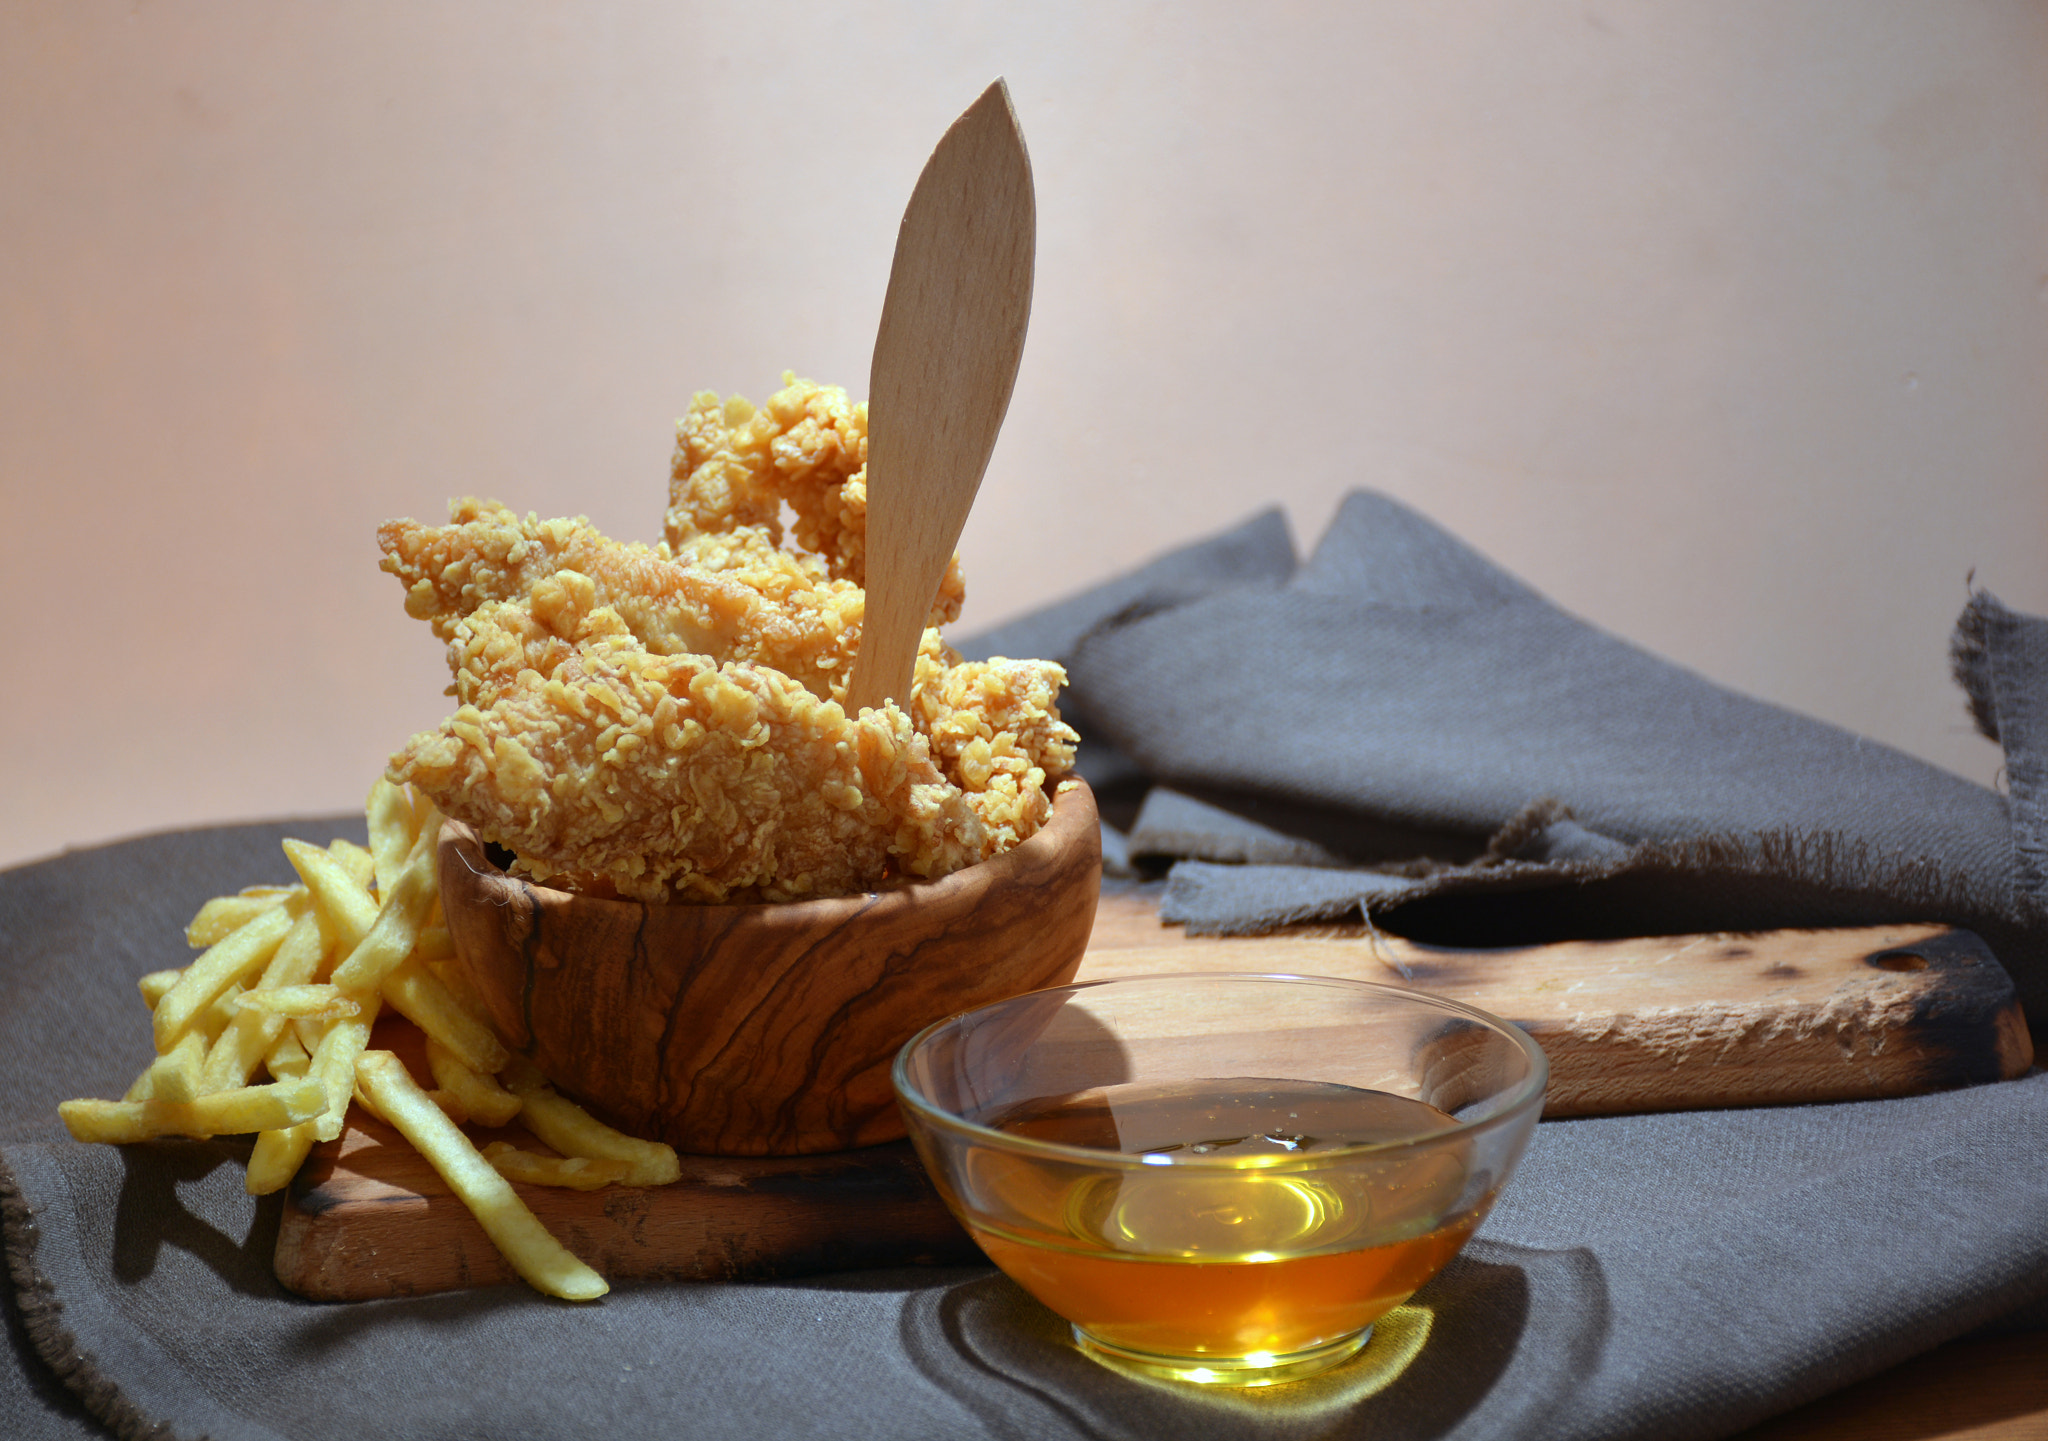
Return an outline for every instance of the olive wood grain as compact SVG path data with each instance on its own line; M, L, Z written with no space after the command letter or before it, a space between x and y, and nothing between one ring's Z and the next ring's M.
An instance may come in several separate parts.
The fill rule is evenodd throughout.
M627 1132L666 1140L680 1151L713 1155L789 1155L846 1150L903 1136L888 1073L897 1049L923 1025L983 1003L1070 979L1087 946L1100 880L1100 835L1094 801L1085 784L1072 780L1056 794L1051 818L1034 836L1005 854L938 880L865 895L797 903L737 906L656 905L572 895L509 877L491 863L472 830L451 821L442 830L438 865L443 904L461 968L501 1037L563 1089Z

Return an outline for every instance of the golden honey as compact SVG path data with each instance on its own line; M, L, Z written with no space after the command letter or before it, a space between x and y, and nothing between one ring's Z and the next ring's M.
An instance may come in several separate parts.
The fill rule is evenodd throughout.
M1467 1148L1456 1140L1389 1157L1363 1151L1299 1166L1291 1158L1456 1129L1454 1118L1414 1099L1331 1084L1233 1078L1169 1086L1122 1086L1026 1104L983 1123L1010 1134L1138 1157L1140 1164L1109 1172L1044 1156L981 1148L968 1161L970 1231L995 1263L1097 1345L1150 1357L1276 1358L1354 1337L1407 1297L1457 1251L1484 1213L1488 1197L1466 1197Z

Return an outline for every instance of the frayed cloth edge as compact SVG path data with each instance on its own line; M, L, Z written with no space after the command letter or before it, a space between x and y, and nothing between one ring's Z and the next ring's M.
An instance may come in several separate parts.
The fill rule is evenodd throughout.
M1834 832L1769 831L1748 835L1711 835L1675 842L1647 842L1612 860L1555 862L1490 859L1468 866L1434 871L1401 888L1364 886L1353 896L1331 895L1228 917L1189 918L1184 922L1190 935L1233 936L1264 934L1295 923L1335 921L1354 914L1366 920L1394 919L1410 905L1462 894L1593 886L1639 876L1662 876L1705 883L1732 878L1775 879L1813 893L1817 903L1847 913L1868 914L1870 925L1922 919L1981 931L2014 923L1999 898L1986 895L1965 875L1918 858L1874 855L1868 845ZM1816 923L1784 912L1784 902L1759 901L1741 915L1730 914L1728 925L1736 929L1794 928ZM1367 873L1385 881L1386 872Z
M1282 908L1256 916L1210 921L1192 917L1182 922L1185 935L1200 937L1238 937L1262 935L1287 926L1314 921L1336 920L1356 912L1363 916L1369 914L1364 897L1357 897L1335 909L1335 902L1321 903L1312 902ZM1161 921L1173 924L1162 908Z
M2009 622L2013 615L1989 590L1974 590L1957 620L1950 639L1951 676L1965 694L1968 712L1981 735L2001 744L1995 699L1990 638L1993 628Z
M79 1401L92 1416L110 1429L120 1441L177 1441L177 1435L167 1422L151 1420L102 1370L61 1319L63 1304L35 1261L40 1228L4 1157L0 1157L0 1255L4 1255L5 1271L25 1333L38 1358Z
M1658 874L1702 881L1717 877L1775 879L1799 885L1851 905L1867 905L1888 913L1879 922L1923 920L1977 929L1988 923L2014 923L2002 896L1987 896L1967 875L1926 859L1874 853L1868 844L1832 831L1808 833L1776 829L1747 835L1715 834L1678 841L1642 843L1625 856L1606 861L1535 863L1510 860L1440 872L1411 889L1388 897L1375 913L1385 916L1424 899L1487 889L1531 889L1556 885L1589 886L1633 876ZM1741 928L1755 928L1760 918L1745 918Z

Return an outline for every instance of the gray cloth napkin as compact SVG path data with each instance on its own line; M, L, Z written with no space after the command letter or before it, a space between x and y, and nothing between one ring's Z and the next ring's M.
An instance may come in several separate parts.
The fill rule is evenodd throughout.
M168 1142L119 1149L71 1144L54 1117L61 1098L121 1093L148 1048L136 976L185 958L180 930L206 896L288 874L278 839L363 834L352 818L146 838L0 873L0 1194L11 1361L0 1373L0 1430L9 1436L417 1437L1188 1437L1720 1437L1977 1328L2048 1321L2048 1076L1894 1102L1544 1123L1498 1208L1460 1258L1379 1328L1361 1360L1311 1381L1262 1393L1210 1394L1131 1381L1083 1360L1048 1314L989 1269L886 1272L747 1285L626 1285L582 1308L511 1287L349 1306L313 1305L282 1292L269 1273L278 1204L242 1193L246 1141ZM1452 927L1470 897L1488 934L1547 933L1581 917L1553 898L1606 887L1646 919L1722 914L1861 917L1901 878L1933 878L1916 898L1977 908L1920 914L1977 925L2038 993L2024 856L2042 857L2039 807L2001 799L1842 734L1723 693L1570 621L1408 513L1363 497L1299 578L1275 516L988 639L982 652L1049 653L1072 661L1081 723L1136 857L1185 854L1174 875L1254 877L1241 902L1304 877L1331 883L1308 914L1365 904L1397 926L1413 914ZM1961 674L2009 749L2041 742L2041 626L1979 599L1959 650ZM1176 673L1172 645L1211 624L1259 641L1260 655ZM1587 757L1591 740L1640 756L1627 774ZM1809 809L1772 804L1771 775L1807 796ZM1293 704L1268 704L1260 689L1293 678ZM1579 684L1612 686L1612 708L1576 696ZM1443 669L1480 688L1461 707ZM1539 648L1490 640L1498 626Z
M987 639L980 653L1035 641L1070 668L1072 710L1118 805L1150 785L1125 837L1130 857L1177 859L1162 914L1206 933L1247 933L1360 909L1399 933L1445 944L1511 944L1553 938L1937 920L1978 931L2007 966L2033 1016L2048 1016L2048 622L2015 615L1978 592L1957 627L1956 670L1979 726L2004 744L2012 799L1843 730L1728 691L1567 615L1447 533L1386 496L1353 493L1308 561L1291 574L1273 548L1274 516L1152 567L1175 580L1095 616L1070 603L1065 632L1030 621ZM1205 595L1193 580L1207 555L1225 557Z

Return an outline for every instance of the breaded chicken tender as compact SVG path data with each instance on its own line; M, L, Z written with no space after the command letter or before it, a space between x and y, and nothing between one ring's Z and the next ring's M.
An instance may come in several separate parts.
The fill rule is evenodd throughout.
M964 593L955 558L923 639L911 696L850 718L842 705L864 611L866 410L835 389L794 381L761 409L701 395L680 425L663 543L654 547L610 541L580 519L541 521L474 498L455 502L444 528L397 520L379 528L385 568L406 586L406 610L447 642L457 713L394 756L388 773L516 855L516 869L554 885L651 901L777 901L850 893L905 879L934 878L998 854L1034 834L1050 812L1050 790L1071 767L1076 739L1055 708L1063 670L1043 661L964 662L940 640L936 625L957 615Z
M785 376L785 386L759 410L737 395L722 402L714 392L700 392L678 428L664 541L671 554L720 569L735 546L774 548L783 541L782 505L794 514L793 537L802 550L822 560L830 576L865 587L867 405L851 403L843 390ZM958 618L964 598L964 581L956 555L943 576L929 623L937 627Z
M451 505L451 525L431 528L410 520L389 521L378 530L386 570L405 582L407 614L428 621L437 637L451 642L461 620L488 603L518 599L558 572L577 572L594 585L599 603L616 610L640 644L657 655L702 655L774 667L823 697L851 669L865 599L858 585L811 575L794 555L775 551L748 564L713 570L675 560L646 545L612 542L583 520L521 518L497 503L466 498Z

